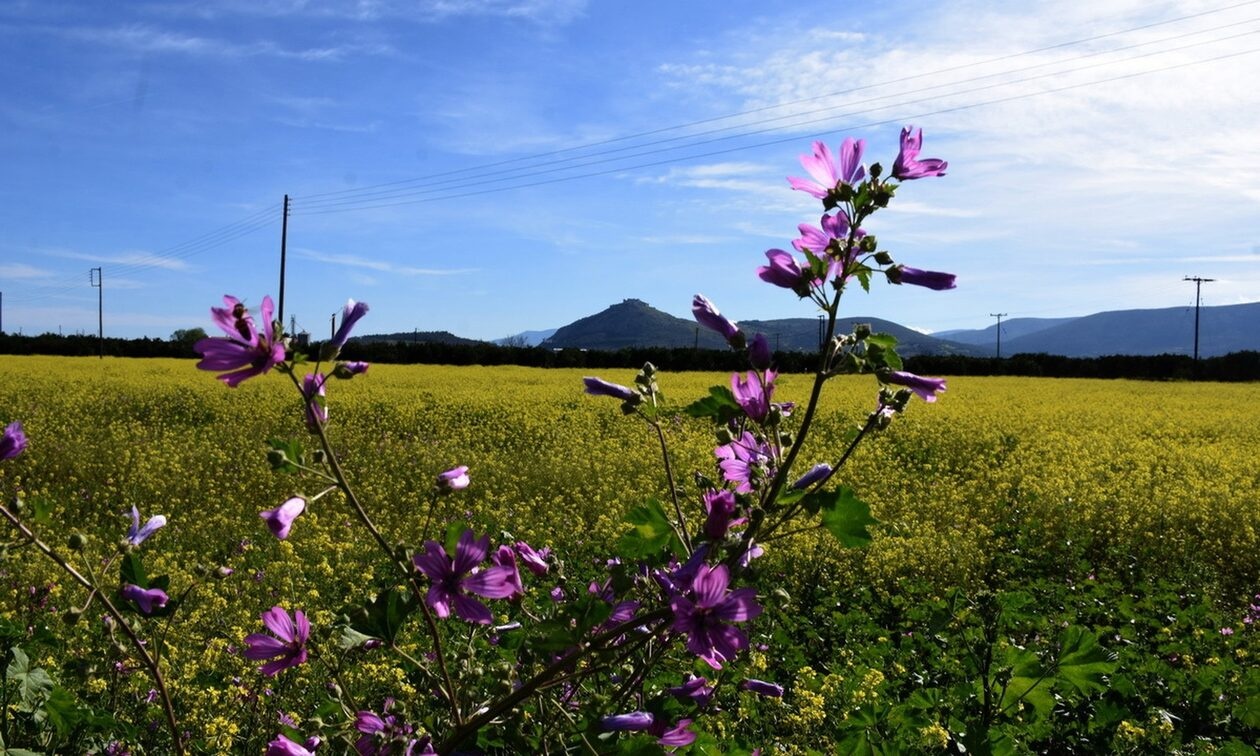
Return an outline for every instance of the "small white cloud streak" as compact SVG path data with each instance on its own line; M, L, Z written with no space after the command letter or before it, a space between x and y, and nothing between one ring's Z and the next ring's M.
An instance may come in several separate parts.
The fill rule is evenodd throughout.
M144 252L127 252L119 254L106 254L88 253L69 250L49 250L46 254L62 258L81 260L103 264L152 267L173 271L187 271L192 268L182 260L159 256Z
M53 272L23 263L6 263L0 265L0 278L18 279L25 280L38 279L51 277Z
M386 261L374 260L351 254L328 253L305 249L293 250L304 258L324 263L371 270L383 273L411 276L444 276L469 274L479 272L477 268L442 269L436 268L424 268L401 265Z

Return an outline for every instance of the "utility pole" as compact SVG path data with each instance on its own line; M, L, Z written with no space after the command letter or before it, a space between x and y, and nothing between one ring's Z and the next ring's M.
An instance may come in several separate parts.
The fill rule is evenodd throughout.
M818 334L819 350L821 351L823 348L824 332L823 315L819 314L818 317Z
M283 201L282 234L281 243L280 268L279 297L277 320L283 324L284 316L285 270L287 235L287 220L289 216L289 207L290 203L289 196L285 193Z
M990 316L997 318L997 333L996 356L997 359L1001 359L1001 318L1006 316L1008 313L991 313Z
M3 292L0 292L0 334L3 334L2 318L3 308Z
M1193 357L1196 362L1199 360L1199 335L1201 294L1201 284L1207 282L1213 282L1215 279L1187 276L1182 279L1185 281L1192 281L1196 283L1195 327L1194 340L1194 350Z
M330 315L330 341L335 338L336 332L336 311Z
M89 269L89 277L91 286L98 288L98 339L100 351L100 357L102 360L104 355L103 338L103 280L101 267L97 267Z

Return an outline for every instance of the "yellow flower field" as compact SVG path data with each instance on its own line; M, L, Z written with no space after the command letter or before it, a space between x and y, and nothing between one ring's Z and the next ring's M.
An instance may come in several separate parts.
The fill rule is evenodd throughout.
M1193 570L1226 598L1257 585L1260 569L1260 385L956 377L935 405L913 401L907 413L860 448L838 479L855 489L881 523L868 550L845 552L823 533L771 544L766 562L785 573L785 590L794 590L793 575L830 575L840 582L866 581L887 593L909 577L945 588L980 583L989 570L995 540L1019 529L1025 545L1052 555L1077 551L1086 560L1132 559L1147 567ZM258 673L238 652L243 636L259 630L259 612L277 603L306 609L314 627L330 627L345 604L371 593L388 568L358 535L349 510L335 492L312 504L283 543L272 537L257 514L295 493L320 493L268 468L266 438L308 438L297 393L285 375L269 375L230 390L186 361L6 356L0 364L0 423L21 420L31 444L24 455L0 466L0 493L22 495L28 512L49 511L35 529L62 551L72 531L89 535L90 567L101 570L130 523L130 506L170 520L143 548L150 573L167 572L184 602L164 650L174 691L197 737L225 745L252 735L238 731ZM449 520L469 520L478 531L512 536L555 549L579 574L621 534L626 508L667 490L654 435L638 419L623 417L616 401L583 395L581 377L593 371L374 365L367 375L329 385L330 434L353 485L389 539L415 546L422 542L428 495L437 473L461 463L471 468L472 487L440 501L429 536L441 537ZM53 624L61 612L84 601L83 593L31 550L11 549L1 568L0 616L18 625ZM802 467L838 458L843 434L875 407L875 380L859 375L832 381ZM71 628L58 628L85 657L83 694L105 701L146 692L149 682L140 672L124 679L136 690L105 689L103 680L99 610ZM680 485L691 493L693 471L713 475L712 436L706 423L680 416L666 423ZM670 401L682 407L728 375L663 373L658 380ZM389 665L364 664L345 674L398 695L401 681ZM809 377L783 376L775 399L805 401ZM319 686L312 665L292 670L277 686ZM634 371L606 370L603 379L630 384ZM235 570L226 580L206 577L221 565Z

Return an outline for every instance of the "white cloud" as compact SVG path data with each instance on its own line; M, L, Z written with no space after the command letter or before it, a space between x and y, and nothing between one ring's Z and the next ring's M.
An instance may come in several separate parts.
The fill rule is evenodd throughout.
M173 271L187 271L192 268L185 261L175 258L161 256L145 252L126 252L118 254L110 254L88 253L69 250L47 250L46 254L62 258L81 260L102 264L149 267Z
M381 260L374 260L351 254L327 253L306 249L294 249L296 253L307 259L330 264L372 270L382 273L411 276L441 276L460 275L478 272L478 268L459 268L451 269L414 267Z
M50 271L23 263L4 263L0 265L0 278L19 279L38 279L51 277L54 274Z

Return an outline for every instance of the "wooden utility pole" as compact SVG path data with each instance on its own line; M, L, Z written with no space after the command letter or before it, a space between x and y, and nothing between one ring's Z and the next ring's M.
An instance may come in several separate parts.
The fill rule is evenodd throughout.
M282 234L281 243L280 268L279 297L277 320L283 324L284 318L285 276L285 271L287 236L287 221L289 214L289 196L285 193L283 201Z
M990 316L997 318L997 329L996 358L1001 360L1001 318L1006 316L1008 313L991 313Z
M98 288L98 329L99 355L102 360L104 355L103 336L103 280L101 267L97 267L89 269L89 274L90 282L93 287Z
M1193 357L1196 362L1199 360L1199 337L1201 293L1201 284L1205 282L1213 282L1215 279L1187 276L1182 279L1185 281L1192 281L1196 283L1195 327L1194 338Z

